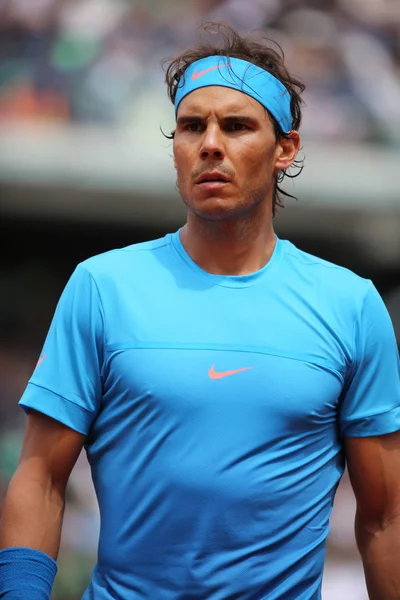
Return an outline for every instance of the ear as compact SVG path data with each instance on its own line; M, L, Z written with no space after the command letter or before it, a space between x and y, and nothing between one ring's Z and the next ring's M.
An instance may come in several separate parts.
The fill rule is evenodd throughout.
M293 163L299 151L300 147L300 134L296 131L290 131L289 134L289 139L281 138L278 142L276 150L276 157L275 168L278 172L278 170L284 170L289 168Z
M174 168L177 169L177 162L176 160L175 155L174 153L173 158Z

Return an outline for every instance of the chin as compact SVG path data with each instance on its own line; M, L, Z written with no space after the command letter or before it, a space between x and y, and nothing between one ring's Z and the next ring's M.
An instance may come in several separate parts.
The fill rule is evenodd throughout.
M242 215L244 211L243 205L233 205L224 201L214 198L207 201L199 203L187 204L189 210L201 219L208 221L220 221L233 219Z

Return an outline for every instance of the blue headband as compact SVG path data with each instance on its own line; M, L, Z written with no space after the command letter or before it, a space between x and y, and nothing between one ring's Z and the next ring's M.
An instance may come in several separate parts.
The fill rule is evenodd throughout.
M289 132L292 128L292 116L290 107L291 99L289 92L283 84L269 72L245 60L220 56L210 56L194 62L187 68L178 84L175 102L175 115L180 103L185 96L197 89L210 86L222 86L238 90L252 97L264 106L275 118L284 132Z

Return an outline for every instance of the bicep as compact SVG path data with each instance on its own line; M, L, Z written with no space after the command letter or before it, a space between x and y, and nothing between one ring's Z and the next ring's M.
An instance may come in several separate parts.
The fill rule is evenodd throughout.
M52 485L64 490L71 472L77 460L82 449L85 437L84 435L41 413L30 409L28 417L21 454L17 471L33 474L42 482L51 481Z
M400 431L390 434L363 438L351 437L345 438L345 448L347 464L350 479L357 502L357 515L363 522L381 522L399 515L400 511Z

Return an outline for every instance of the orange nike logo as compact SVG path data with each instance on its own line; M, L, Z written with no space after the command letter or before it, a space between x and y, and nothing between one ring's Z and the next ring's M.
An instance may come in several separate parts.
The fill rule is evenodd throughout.
M240 368L240 369L217 372L215 370L215 365L213 365L210 369L208 373L208 375L211 379L215 380L224 378L238 373L252 369L253 367Z
M37 368L42 361L46 358L46 352L44 352L44 353L39 359L37 362L35 369L36 368Z
M208 72L212 70L223 68L229 66L226 64L222 64L224 65L218 65L212 66L200 72L199 73L195 70L192 75L192 80L196 80Z

